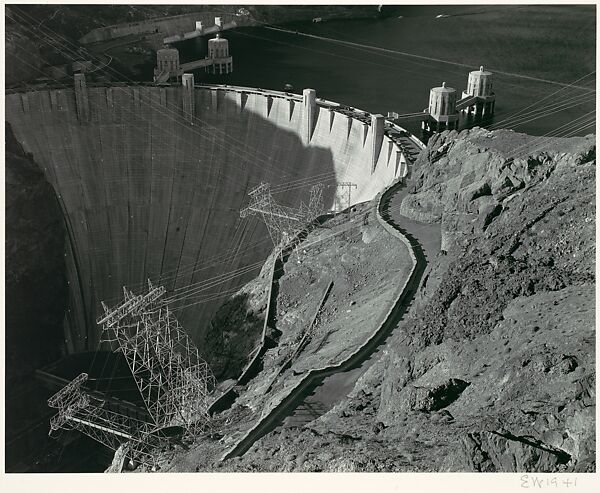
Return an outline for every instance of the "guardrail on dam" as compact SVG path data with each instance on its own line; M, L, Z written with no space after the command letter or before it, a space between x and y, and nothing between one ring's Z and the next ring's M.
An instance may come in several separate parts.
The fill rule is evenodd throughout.
M309 183L308 188L290 186L280 200L286 205L297 207L311 185L321 180L333 184L348 180L357 184L351 203L369 200L407 171L405 153L390 132L390 123L370 125L367 113L357 110L341 112L342 105L318 99L309 90L304 96L239 87L196 86L188 79L185 86L113 85L87 85L81 77L74 88L50 88L9 92L6 96L6 118L25 151L31 153L56 192L62 207L69 236L67 262L70 297L65 330L68 351L95 350L99 334L95 320L100 301L119 298L122 286L135 287L150 278L171 290L191 285L267 257L271 248L263 224L239 220L239 212L249 190L261 181L277 185ZM195 341L201 341L217 304L194 303L197 299L189 298L177 315ZM213 259L234 241L239 241L239 253L216 263ZM255 276L251 273L222 284L223 291L231 291ZM342 202L344 194L333 186L325 191L326 206L331 206L336 193Z

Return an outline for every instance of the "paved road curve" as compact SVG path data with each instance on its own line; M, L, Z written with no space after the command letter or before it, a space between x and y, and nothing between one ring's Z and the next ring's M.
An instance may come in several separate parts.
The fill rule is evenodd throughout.
M383 344L387 338L387 336L374 351L358 366L343 372L336 373L326 378L319 384L313 388L311 393L302 401L291 415L285 418L281 426L288 427L296 427L305 425L330 410L351 391L359 377L380 357ZM406 185L397 187L391 194L386 206L388 217L384 213L384 218L397 229L410 239L417 257L423 264L423 272L429 261L440 251L441 239L439 223L432 225L411 220L399 214L400 205L407 192ZM414 296L410 296L402 307L398 307L398 310L407 311ZM416 291L420 285L422 276L418 276L412 288ZM400 320L393 330L401 327L404 320Z
M400 326L421 283L427 264L427 257L432 258L440 249L440 232L439 225L432 226L410 220L398 214L399 205L406 191L404 186L399 184L385 192L382 202L382 217L395 228L401 231L410 242L416 259L416 266L399 301L377 335L371 340L354 356L343 365L323 372L313 379L308 381L290 394L271 414L223 456L225 458L242 455L258 440L280 426L302 426L328 411L351 390L359 376L380 356L379 348L384 344L392 332ZM414 228L414 233L408 228Z

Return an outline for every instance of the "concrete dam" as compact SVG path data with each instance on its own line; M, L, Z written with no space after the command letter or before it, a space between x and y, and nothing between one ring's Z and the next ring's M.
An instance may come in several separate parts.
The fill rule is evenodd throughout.
M398 136L409 142L413 137L383 118L317 98L311 89L300 95L240 87L194 85L192 76L184 76L183 84L165 85L86 84L84 76L75 76L75 86L16 91L6 94L6 118L23 149L31 154L54 189L62 209L68 235L66 257L69 299L65 322L65 341L69 353L96 349L100 333L95 320L101 312L100 300L114 304L122 295L122 286L137 290L149 279L172 292L224 276L217 292L231 293L258 273L258 269L227 279L226 273L264 260L272 249L265 226L257 216L241 220L239 212L248 200L247 193L262 182L270 183L280 203L296 208L308 199L310 186L320 181L329 186L324 189L325 208L340 208L372 198L406 172L406 151ZM217 308L226 298L201 303L206 291L173 304L180 322L195 341L201 341ZM354 183L350 203L341 183Z

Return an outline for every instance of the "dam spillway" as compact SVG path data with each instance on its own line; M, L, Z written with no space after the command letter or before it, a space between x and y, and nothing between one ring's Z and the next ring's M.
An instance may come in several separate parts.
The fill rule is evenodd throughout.
M407 171L403 152L378 124L374 129L363 119L335 111L335 103L314 101L298 95L238 87L125 85L88 86L83 83L75 87L17 91L6 95L6 118L23 149L31 154L56 192L63 212L68 233L66 259L70 298L65 319L65 338L69 353L95 349L100 335L95 321L101 309L100 301L120 298L123 286L140 286L149 278L174 290L197 284L266 258L272 248L264 225L257 219L240 219L239 212L247 200L247 192L264 180L284 192L276 197L283 204L294 207L307 200L309 186L320 180L331 186L324 191L325 207L345 201L345 192L336 188L335 183L352 182L358 186L352 190L352 204L370 199ZM210 318L224 299L199 304L196 297L181 301L177 316L194 341L202 340ZM219 291L230 292L257 274L252 271L220 284Z

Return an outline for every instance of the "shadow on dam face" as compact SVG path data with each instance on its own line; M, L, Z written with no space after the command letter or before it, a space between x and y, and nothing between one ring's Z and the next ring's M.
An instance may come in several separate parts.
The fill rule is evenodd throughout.
M5 375L7 384L17 388L22 376L60 357L63 338L62 327L67 300L67 282L65 278L64 244L65 232L61 212L53 190L36 164L25 153L14 137L10 124L5 126L5 215L6 238L5 249L6 325L5 342L7 362Z
M264 180L281 192L273 196L281 204L294 207L307 200L310 186L320 181L333 187L324 188L325 207L330 208L336 195L341 202L346 193L335 187L335 182L351 181L359 185L352 193L353 203L372 198L398 175L398 164L384 145L375 167L372 163L370 126L349 117L318 107L310 143L306 142L303 101L254 93L203 88L192 90L192 113L186 108L182 86L114 86L85 88L83 93L70 89L54 89L12 93L6 95L6 117L23 149L31 154L53 188L63 211L67 231L66 252L66 273L69 285L68 308L65 319L65 335L68 353L95 349L100 335L95 320L100 311L100 300L117 303L124 287L141 289L148 278L166 287L168 292L191 294L186 289L195 286L193 294L172 304L180 322L196 342L203 341L212 316L225 298L214 299L214 293L229 294L259 273L259 268L205 289L209 280L266 258L272 247L265 227L257 216L241 219L238 212L247 204L249 191Z

